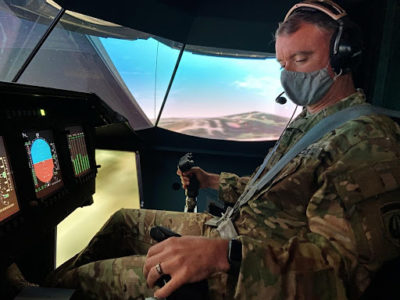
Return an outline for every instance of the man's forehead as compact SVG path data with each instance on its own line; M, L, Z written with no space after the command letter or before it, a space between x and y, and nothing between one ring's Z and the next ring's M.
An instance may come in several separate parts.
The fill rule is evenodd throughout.
M281 51L287 52L291 52L291 54L298 52L311 51L317 47L320 47L325 45L329 45L330 39L329 34L322 29L315 25L307 23L303 23L295 33L289 34L285 34L277 36L276 43L276 48L277 56Z

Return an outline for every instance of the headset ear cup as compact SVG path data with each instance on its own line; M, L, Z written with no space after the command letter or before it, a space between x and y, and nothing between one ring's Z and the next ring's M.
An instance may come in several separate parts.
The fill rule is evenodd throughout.
M337 49L337 53L335 55L335 43L337 36L339 34L339 29L332 35L330 47L330 60L331 66L335 73L338 74L341 72L344 74L350 72L356 68L361 61L362 47L362 40L361 31L359 27L354 23L349 20L347 16L339 20L343 23L343 28L342 32L338 41Z
M333 34L330 41L330 64L333 70L336 74L339 74L341 71L341 61L339 53L336 53L335 55L335 41L336 41L339 29L337 28L335 32ZM339 42L340 44L340 39Z

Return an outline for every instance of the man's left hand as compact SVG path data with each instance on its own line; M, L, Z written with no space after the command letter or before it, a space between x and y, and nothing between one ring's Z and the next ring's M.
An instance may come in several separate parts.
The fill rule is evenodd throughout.
M228 240L218 239L211 239L203 237L191 236L183 236L181 237L172 237L151 247L148 252L143 270L145 276L149 287L154 287L155 283L161 276L157 270L155 265L160 264L163 274L167 274L171 276L171 280L160 289L156 291L154 296L158 298L164 298L170 295L174 291L186 283L198 282L208 277L213 273L220 271L229 271L229 265L227 257Z

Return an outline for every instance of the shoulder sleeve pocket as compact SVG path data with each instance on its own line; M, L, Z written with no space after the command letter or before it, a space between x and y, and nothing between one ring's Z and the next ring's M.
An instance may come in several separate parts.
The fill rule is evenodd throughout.
M395 257L400 254L400 230L396 231L392 230L392 227L396 227L400 222L400 163L397 159L393 161L383 162L372 165L365 166L350 172L345 172L334 179L335 185L338 193L343 202L349 220L353 229L360 261L366 262L378 261L382 262L390 258Z
M393 160L395 161L382 162L372 165L365 166L349 172L347 175L339 176L335 179L335 186L346 207L350 206L358 202L378 195L387 192L400 188L400 160Z

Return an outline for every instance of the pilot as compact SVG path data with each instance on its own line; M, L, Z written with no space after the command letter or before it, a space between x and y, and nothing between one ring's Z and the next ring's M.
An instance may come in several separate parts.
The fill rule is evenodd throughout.
M331 1L304 1L292 8L276 32L276 56L282 67L281 81L285 91L292 101L305 109L292 121L269 156L265 167L261 167L250 177L239 177L231 173L211 174L197 167L183 174L178 171L185 188L194 172L200 182L200 187L217 189L221 200L233 205L246 194L248 199L217 220L207 213L191 213L124 209L116 212L90 242L87 247L56 270L48 278L48 285L80 289L87 297L98 299L138 299L153 295L158 298L166 297L186 283L207 279L210 299L357 299L368 287L375 271L385 262L396 258L400 252L400 233L397 225L400 218L400 129L389 117L377 114L363 115L344 123L317 140L286 164L275 177L257 190L252 189L275 164L318 122L340 111L365 104L364 94L353 85L352 73L362 49L355 28L341 8ZM182 235L156 244L149 235L150 229L156 225L164 226ZM155 288L155 282L165 274L169 274L171 278L162 288Z

